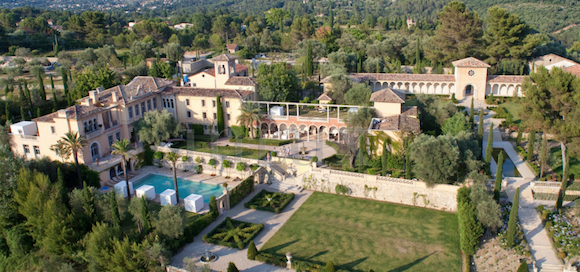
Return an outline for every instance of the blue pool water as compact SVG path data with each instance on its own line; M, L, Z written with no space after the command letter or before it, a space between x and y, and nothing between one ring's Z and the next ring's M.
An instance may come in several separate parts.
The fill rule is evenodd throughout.
M199 181L186 180L179 178L177 178L179 193L181 199L186 198L188 195L193 194L202 195L205 203L209 203L210 196L214 196L218 197L222 195L223 191L223 186L199 182ZM174 189L173 181L173 177L169 177L155 174L150 174L134 183L133 186L136 189L143 185L150 185L154 187L156 194L160 194L167 189Z

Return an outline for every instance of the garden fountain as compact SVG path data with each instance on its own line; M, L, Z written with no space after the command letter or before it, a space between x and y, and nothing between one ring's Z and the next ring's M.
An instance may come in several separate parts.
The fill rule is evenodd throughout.
M201 262L204 263L208 263L215 262L217 260L217 256L216 256L212 253L206 248L205 252L203 254L200 259Z

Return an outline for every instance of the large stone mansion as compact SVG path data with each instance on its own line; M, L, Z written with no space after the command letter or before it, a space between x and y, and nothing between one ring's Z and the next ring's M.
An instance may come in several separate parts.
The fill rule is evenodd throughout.
M219 94L223 108L227 136L231 135L230 126L237 125L236 118L240 115L242 103L251 101L259 104L265 116L264 121L257 125L263 138L280 139L293 139L307 141L341 141L346 131L346 124L342 121L348 113L356 110L358 106L325 104L325 93L320 99L320 104L274 102L258 101L255 79L247 76L247 67L236 62L234 56L223 54L212 59L214 67L189 76L186 80L190 86L178 88L173 81L150 77L135 77L130 83L106 89L100 88L89 92L88 96L78 100L76 105L27 121L22 121L11 126L12 151L29 159L45 157L55 160L62 160L51 148L66 132L77 132L87 140L87 144L82 151L79 160L100 174L101 181L105 182L122 172L120 158L111 156L111 145L118 139L130 139L136 143L139 151L140 145L133 132L133 123L141 118L146 112L164 109L173 114L179 122L189 128L194 124L203 124L206 134L217 130L217 106L216 95ZM521 85L525 76L493 76L487 74L488 64L474 58L467 58L453 62L455 75L411 74L382 74L362 73L350 75L353 80L368 83L374 92L370 98L378 115L368 127L371 132L381 131L396 139L399 131L420 131L417 108L405 106L405 93L454 94L459 99L471 96L481 99L492 93L499 96L521 95ZM331 87L328 78L322 82L326 88ZM132 169L135 163L129 164Z

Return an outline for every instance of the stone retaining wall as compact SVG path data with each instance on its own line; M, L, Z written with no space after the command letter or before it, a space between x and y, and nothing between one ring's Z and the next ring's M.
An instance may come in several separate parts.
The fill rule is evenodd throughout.
M421 181L387 177L327 169L314 168L309 171L297 177L294 182L306 189L324 192L335 193L335 187L339 184L347 187L351 196L403 204L455 212L457 209L457 192L460 187L455 185L436 185L432 187L427 187L426 183Z

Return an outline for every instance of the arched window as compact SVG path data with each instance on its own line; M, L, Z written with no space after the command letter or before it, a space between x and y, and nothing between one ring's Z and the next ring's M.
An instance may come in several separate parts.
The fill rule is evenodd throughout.
M171 108L174 108L174 103L173 99L169 100L171 101Z
M162 99L163 103L163 106L165 109L166 105L166 100L164 99Z
M473 86L471 85L467 85L465 88L465 96L469 96L473 95Z
M95 118L93 122L94 131L95 130L97 130L97 124L98 126L97 121L97 119Z
M91 156L93 160L93 161L99 158L100 157L99 148L98 144L96 142L92 144L90 148L91 152Z

